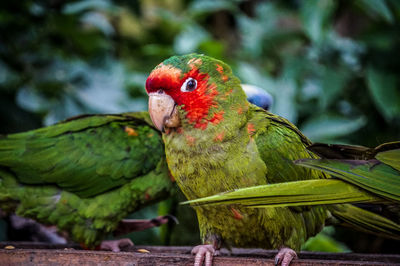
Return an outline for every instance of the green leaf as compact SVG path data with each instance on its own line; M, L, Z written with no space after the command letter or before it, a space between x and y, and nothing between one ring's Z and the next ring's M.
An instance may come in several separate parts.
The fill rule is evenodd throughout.
M262 54L263 44L263 39L265 32L265 26L261 24L256 20L250 18L246 16L238 16L238 24L242 38L245 40L241 44L243 48L242 49L245 54L250 56L254 58L259 56Z
M320 41L324 38L327 31L327 26L331 16L334 10L335 10L336 2L331 0L321 0L319 1L307 0L303 2L301 13L301 17L305 30L310 39L316 42Z
M298 116L298 112L296 102L297 85L297 81L302 74L304 70L304 63L303 61L289 55L284 61L284 65L282 71L282 73L275 85L279 97L276 97L276 100L272 109L272 112L284 117L293 123L296 123Z
M222 10L236 10L237 8L236 4L234 3L239 1L233 1L221 0L217 1L213 0L196 0L191 3L189 7L189 11L192 13L201 14L205 13L208 14L214 12L216 12Z
M85 0L83 1L79 1L71 3L66 4L62 11L63 11L64 14L74 14L82 12L88 10L92 9L103 10L108 10L112 8L112 4L108 1L102 0Z
M6 90L10 83L13 83L19 80L18 73L13 70L4 62L0 60L0 90L2 89Z
M42 112L50 108L51 107L51 103L42 95L32 88L26 87L22 87L17 93L16 100L19 106L20 106L26 110L33 112Z
M112 35L116 32L110 22L105 15L99 12L86 12L81 18L81 22L86 25L89 25L101 31L104 35L108 36Z
M400 93L397 87L397 78L394 74L385 73L371 66L367 69L366 76L366 80L368 87L373 99L376 106L383 116L389 121L396 117L400 116Z
M322 83L321 85L324 93L321 94L320 101L320 105L322 109L326 109L330 103L331 103L335 100L339 93L343 91L344 86L346 85L348 81L351 76L349 72L341 68L337 69L333 68L325 68L323 74L322 79Z
M274 80L265 73L261 73L259 68L255 65L244 62L239 62L236 71L233 71L236 73L243 83L247 83L255 85L260 87L272 94L275 94L278 90L280 88L277 88Z
M175 52L179 54L183 54L195 52L196 50L199 46L201 42L208 40L210 37L208 32L204 30L201 26L194 24L192 25L188 25L175 39L174 46L173 44L174 50Z
M350 252L351 250L343 243L339 242L332 237L332 233L328 232L330 231L334 231L334 227L330 226L326 227L324 227L322 231L314 237L309 238L307 242L302 245L302 250L312 251L327 252Z
M358 130L366 124L366 120L364 117L360 117L353 119L342 117L334 115L319 115L308 120L302 125L301 130L304 134L314 142L321 142L350 134Z
M368 13L374 16L377 16L382 18L386 20L387 22L392 23L394 22L394 18L390 10L387 5L385 0L360 0L362 1L354 1L359 4L358 5Z
M206 54L209 56L217 58L223 58L225 50L225 47L223 43L219 41L213 40L209 39L211 40L208 40L201 42L198 48L201 53Z
M276 84L276 88L279 88L279 92L277 97L275 97L276 100L272 109L272 112L283 117L287 119L293 123L296 123L298 116L297 107L295 102L296 90L297 87L294 79L290 79L280 78Z

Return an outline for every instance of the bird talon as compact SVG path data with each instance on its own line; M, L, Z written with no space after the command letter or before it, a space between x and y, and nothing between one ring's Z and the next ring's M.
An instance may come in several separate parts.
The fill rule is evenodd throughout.
M289 248L284 247L280 249L278 253L275 257L275 262L274 260L275 266L281 264L281 266L289 266L292 260L297 258L297 255L295 251Z
M211 244L207 244L205 245L199 245L194 247L191 252L194 256L195 254L195 259L194 266L202 266L204 261L205 266L212 266L213 255L214 256L218 256L219 254L219 250L216 250Z

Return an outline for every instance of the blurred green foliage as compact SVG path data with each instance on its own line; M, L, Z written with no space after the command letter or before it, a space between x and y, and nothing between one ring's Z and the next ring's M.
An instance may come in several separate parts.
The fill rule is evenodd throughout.
M351 251L346 245L340 242L336 241L333 237L333 236L335 232L335 228L331 226L326 226L328 227L324 227L322 231L316 236L311 238L302 246L302 250L312 251L327 252L336 252L334 253L343 252L347 252Z
M149 0L145 1L107 0L79 0L74 1L56 0L0 1L0 133L16 132L54 123L62 119L83 113L114 113L146 109L147 102L144 87L146 77L153 67L171 55L197 52L219 58L229 63L243 82L260 86L272 94L276 100L272 111L289 119L314 141L351 143L372 146L388 141L400 139L400 0L362 0L352 1L318 0L263 1L193 0Z
M228 61L242 81L260 86L275 96L275 104L272 111L285 117L295 123L314 141L354 143L373 146L385 141L398 139L400 135L400 106L399 73L400 40L399 29L400 3L395 0L336 1L332 0L276 1L212 1L208 0L176 1L171 0L125 1L92 0L74 1L53 0L49 1L3 1L0 5L0 111L1 133L13 132L49 124L71 116L83 113L111 113L146 109L146 98L143 86L146 76L155 65L171 55L195 52L207 54Z

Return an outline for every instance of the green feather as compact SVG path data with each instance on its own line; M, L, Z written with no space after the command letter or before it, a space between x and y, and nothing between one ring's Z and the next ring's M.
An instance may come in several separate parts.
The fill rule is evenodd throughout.
M343 205L332 205L328 207L333 216L343 222L345 226L349 226L361 231L371 234L378 234L381 236L398 240L400 240L400 224L382 216L366 210L353 206L349 204Z
M381 152L376 155L376 159L388 165L389 165L399 171L400 171L400 149L394 149L396 150L391 150L383 152Z
M351 183L373 193L390 200L400 201L400 173L391 167L381 163L368 161L348 160L326 160L322 159L320 160L301 160L296 162L300 165L323 171L332 175L333 176Z
M322 205L342 203L378 202L382 200L365 191L343 181L332 179L318 179L316 180L311 180L297 181L245 188L212 196L185 202L181 204L191 204L195 206L199 206L203 204L211 205L222 204L238 204L250 207L279 207L311 205Z

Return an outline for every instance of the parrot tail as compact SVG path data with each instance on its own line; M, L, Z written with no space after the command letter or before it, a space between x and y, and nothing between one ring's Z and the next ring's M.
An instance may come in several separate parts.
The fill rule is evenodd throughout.
M400 225L394 221L383 216L356 206L349 204L343 204L341 205L331 205L327 206L331 214L335 218L339 221L339 225L351 227L359 231L380 236L397 240L400 240Z

